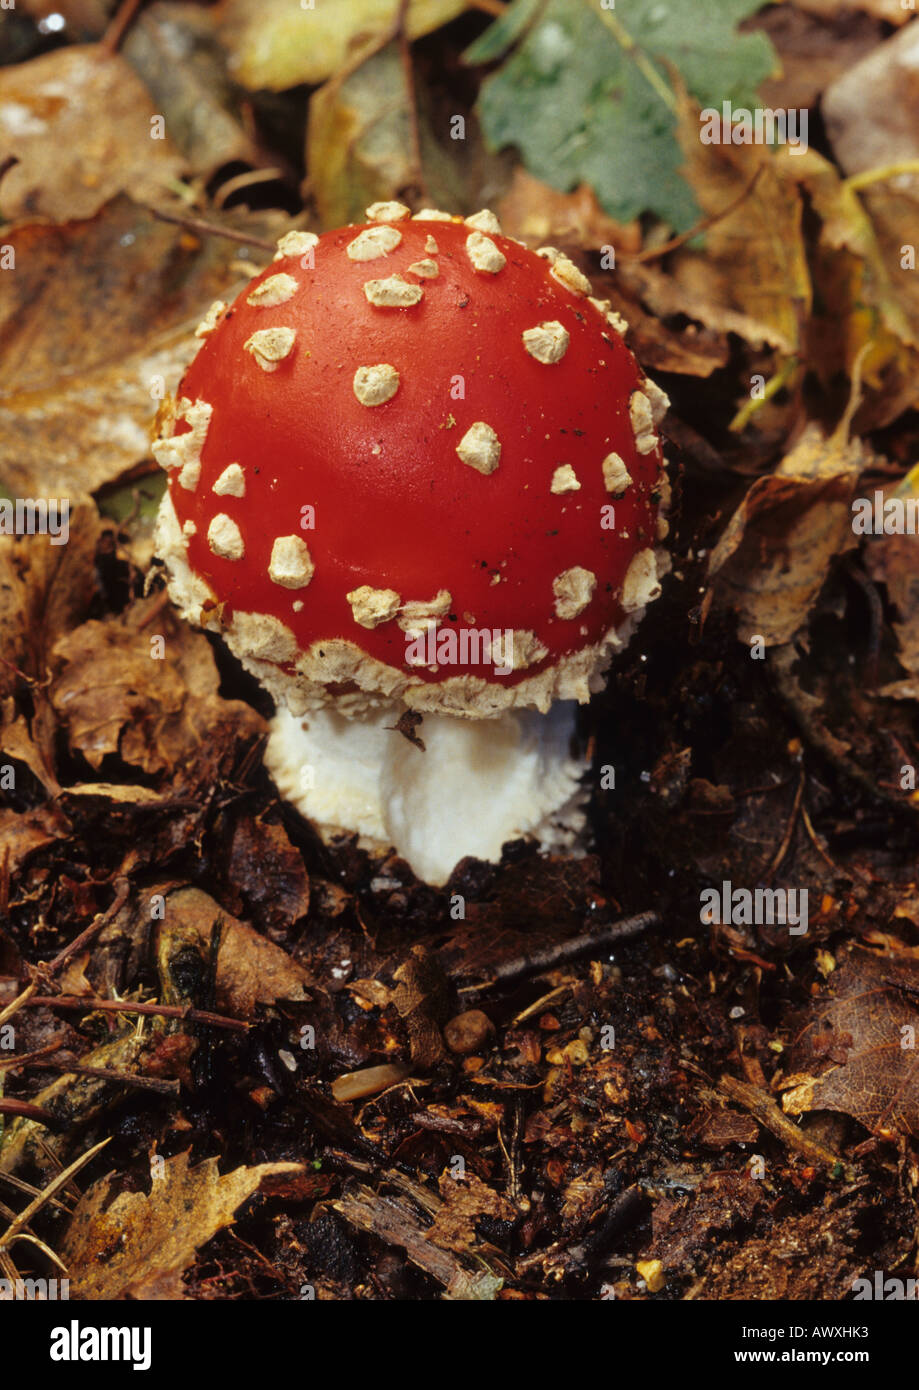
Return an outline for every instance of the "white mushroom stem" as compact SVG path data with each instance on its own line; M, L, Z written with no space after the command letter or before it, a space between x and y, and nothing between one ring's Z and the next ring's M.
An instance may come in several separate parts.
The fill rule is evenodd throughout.
M497 863L505 841L534 835L544 849L564 845L569 851L585 824L583 777L587 767L571 755L577 705L574 701L557 702L548 714L516 710L488 720L465 720L441 714L425 714L417 731L425 745L424 753L393 727L400 712L389 710L355 722L328 710L296 717L282 707L273 720L264 760L282 795L324 830L343 828L379 845L392 846L422 880L437 886L446 882L457 863L467 855Z

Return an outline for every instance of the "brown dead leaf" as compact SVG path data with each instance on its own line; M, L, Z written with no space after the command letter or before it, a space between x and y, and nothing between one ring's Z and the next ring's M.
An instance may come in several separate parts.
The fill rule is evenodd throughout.
M919 39L915 25L910 25L881 44L837 80L824 96L823 113L834 154L848 175L916 158L919 154L919 133L916 128L915 105L919 88L916 67ZM892 0L898 8L899 0Z
M808 4L783 4L764 8L744 27L764 32L778 51L782 72L770 76L760 85L758 93L764 107L775 109L815 108L822 92L839 76L854 65L882 40L885 31L880 21L866 13L854 12L836 0L828 0L825 9L819 9L819 0L810 14ZM899 5L900 0L888 0L891 7Z
M408 1031L412 1063L420 1069L428 1070L446 1054L440 1025L445 1021L449 1002L449 988L447 978L440 963L421 945L412 946L409 958L393 973L397 984L391 998Z
M873 1133L882 1137L919 1133L919 1051L916 1046L919 1017L916 1002L919 991L919 962L900 956L894 959L857 949L840 962L810 1006L810 1019L797 1037L789 1059L790 1073L782 1083L784 1111L794 1116L817 1110L841 1111L855 1118Z
M425 1234L427 1239L439 1247L460 1254L472 1250L478 1242L475 1224L480 1217L486 1216L506 1222L514 1222L519 1214L510 1202L469 1171L461 1178L456 1178L447 1170L439 1177L439 1190L444 1204L437 1209L433 1224Z
M899 620L892 625L898 641L898 659L911 678L884 686L880 693L890 697L919 699L919 572L916 558L917 536L908 534L886 535L873 537L865 552L865 564L874 581L886 585L888 599L897 609ZM914 492L905 492L901 486L889 493L915 496Z
M858 1218L845 1208L818 1205L802 1215L789 1214L782 1218L780 1235L770 1229L765 1237L752 1237L739 1244L725 1242L722 1223L713 1220L724 1257L709 1263L696 1254L696 1263L703 1263L703 1270L687 1296L695 1300L720 1301L751 1298L766 1301L843 1301L851 1298L854 1280L864 1273L864 1261L857 1251L861 1241ZM760 1192L764 1184L745 1180L746 1193ZM710 1233L706 1242L710 1250L713 1240Z
M16 0L16 9L24 13L37 22L45 19L53 13L59 13L64 19L67 32L73 39L81 41L101 37L111 17L105 0L59 0Z
M3 701L0 717L0 748L6 757L24 763L49 795L54 795L61 789L52 768L48 766L40 746L35 742L24 715L17 713L15 700L11 697Z
M915 115L919 98L919 26L912 24L879 46L839 78L824 94L822 109L833 151L846 174L851 176L919 160L919 134ZM899 335L914 347L919 340L919 271L915 267L916 224L919 213L919 173L905 173L871 182L856 193L861 207L868 215L878 247L878 257L891 283L891 299L909 327ZM919 404L919 388L916 383L915 355L902 383L900 410ZM902 263L906 247L913 247L913 266ZM895 418L891 409L879 423Z
M233 99L225 68L225 56L217 44L213 10L160 0L143 8L133 22L122 45L123 54L141 76L166 123L166 127L192 173L208 177L223 165L239 162L255 165L260 162L257 147L233 111Z
M126 198L120 196L89 221L53 226L41 223L24 224L3 233L16 258L16 273L0 275L0 478L11 495L73 496L94 490L150 456L151 429L159 398L173 389L200 344L192 332L214 298L232 299L237 274L231 269L242 247L219 236L201 238L158 220ZM225 216L226 225L264 237L285 222L280 215L232 213Z
M234 1220L235 1211L273 1175L302 1172L301 1164L272 1163L240 1168L220 1176L216 1158L208 1159L191 1169L188 1151L164 1160L149 1193L123 1192L113 1196L113 1173L99 1180L83 1196L75 1210L59 1253L68 1268L72 1297L87 1299L184 1299L186 1292L181 1276L193 1263L197 1249Z
M0 810L0 865L7 861L9 872L15 875L32 853L53 843L65 829L62 816L43 807L23 814L7 809Z
M509 190L495 207L505 235L526 239L534 244L570 242L583 247L596 248L611 244L619 252L636 252L641 249L642 237L638 221L621 225L604 212L591 188L583 183L571 193L562 193L532 176L521 166L516 166Z
M727 331L719 332L692 323L681 329L672 329L659 318L647 312L636 302L626 302L624 297L610 293L613 308L625 317L629 326L628 343L644 367L652 371L673 373L706 379L728 363L730 353ZM688 309L684 305L679 314L688 314Z
M863 459L859 442L844 444L837 437L826 438L816 424L810 424L773 474L755 481L733 516L710 558L709 573L716 604L736 611L739 637L746 643L758 634L769 647L789 641L804 623L826 577L829 563L852 537L850 507Z
M699 1141L707 1148L723 1149L735 1144L755 1143L759 1135L759 1125L752 1115L746 1114L726 1108L706 1112L698 1128Z
M302 856L291 843L282 825L244 818L236 825L231 843L229 873L233 885L243 893L251 908L256 911L270 929L288 927L306 915L309 908L309 882Z
M183 887L167 894L166 916L160 930L161 941L167 932L176 942L181 938L195 941L205 950L209 947L215 922L222 921L221 943L217 959L216 987L218 1008L233 1016L248 1019L256 1015L258 1004L274 1004L280 999L303 1000L311 980L307 971L286 952L246 924L224 911L212 897L195 887Z
M0 211L7 220L42 217L61 222L94 216L107 200L124 191L139 199L152 200L183 172L183 160L164 130L159 137L156 111L147 90L125 58L96 46L71 46L49 52L26 63L0 69L0 147L18 160L0 182Z
M800 182L821 223L819 241L812 253L812 270L816 291L815 311L807 326L807 356L812 369L829 388L841 372L853 377L857 363L865 397L854 419L854 429L860 433L887 425L917 400L916 381L919 368L919 318L909 313L905 292L911 272L900 269L900 247L893 256L890 247L881 244L878 228L867 213L865 198L842 179L836 166L812 149L784 164L785 175Z
M0 536L0 657L0 693L12 692L17 681L13 666L40 682L45 679L54 643L84 615L96 588L93 561L101 527L94 504L65 493L70 499L68 544L53 544L51 535Z
M156 613L155 621L142 625L158 603L157 597L138 602L118 617L87 622L59 640L53 654L60 670L49 691L52 706L67 729L70 748L98 771L107 755L117 755L122 762L153 776L172 779L177 793L214 780L220 759L231 757L238 745L261 734L264 723L251 707L239 701L225 701L218 693L219 679L210 642L168 610Z
M782 176L783 161L796 162L785 146L774 149L759 145L705 144L700 140L699 111L685 98L681 103L678 133L685 160L683 170L705 215L719 217L705 232L705 252L684 248L673 256L673 276L679 291L689 296L694 308L686 310L717 330L726 327L725 311L751 319L758 337L789 355L799 350L802 323L810 311L812 295L802 229L802 201L798 189ZM734 210L720 216L736 202Z
M910 9L900 0L795 0L797 7L812 14L830 16L846 11L865 12L896 26L905 24L910 17Z
M62 994L73 996L94 995L94 988L84 973L90 959L90 952L86 950L68 961L64 969L58 976L58 983Z

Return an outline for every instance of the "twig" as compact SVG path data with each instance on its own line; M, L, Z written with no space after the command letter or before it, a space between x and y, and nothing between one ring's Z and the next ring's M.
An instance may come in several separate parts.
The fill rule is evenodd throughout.
M10 1225L0 1239L0 1251L6 1250L13 1241L22 1238L21 1233L31 1222L34 1217L56 1192L66 1184L72 1176L84 1167L105 1147L111 1142L107 1137L92 1147L55 1177Z
M38 1059L44 1058L66 1046L66 1042L63 1038L61 1041L54 1042L42 1048L20 1055L13 1054L6 1058L0 1058L0 1071L7 1069L12 1069L29 1064Z
M572 982L566 982L542 996L515 1016L511 1022L511 1026L515 1027L542 1010L551 1002L571 990Z
M398 38L409 119L409 139L412 169L412 182L421 195L425 195L425 187L416 99L415 83L411 49L406 29L406 21L410 0L401 0L398 15Z
M90 996L33 996L26 1001L26 1006L71 1009L89 1012L101 1011L131 1013L174 1018L247 1033L250 1025L242 1021L186 1006L177 1006L149 1003L116 1001Z
M37 988L37 983L33 980L7 1007L0 1012L0 1025L4 1025L3 1024L29 1002L34 995Z
M125 1073L112 1069L87 1066L76 1063L69 1063L46 1061L20 1062L29 1069L46 1070L65 1075L73 1075L95 1077L164 1094L178 1094L180 1090L180 1081L149 1077L139 1074Z
M213 199L214 206L222 211L226 203L227 199L235 193L253 185L274 181L283 181L284 174L281 169L270 167L254 169L237 175L227 180L216 190Z
M135 17L142 0L123 0L123 1L99 42L99 50L109 56L113 55L118 49L127 29Z
M189 230L202 235L216 235L249 246L275 252L276 242L220 226L195 217L165 211L150 204L144 204L147 210L159 220L184 227Z
M765 165L760 165L739 195L722 209L702 219L688 230L673 237L659 247L654 247L635 253L623 253L620 259L624 262L637 263L644 263L663 256L685 245L720 220L728 216L748 198L764 170Z
M37 1196L41 1195L41 1189L5 1171L0 1168L0 1182L5 1182L15 1190L30 1196ZM50 1199L50 1205L69 1215L71 1210L63 1203L56 1198Z
M48 1112L29 1102L13 1098L1 1098L0 1103L0 1115L9 1115L19 1118L31 1120L44 1125L51 1126L54 1122L52 1117Z
M802 769L794 802L783 839L776 853L764 874L765 879L771 879L779 868L785 857L790 846L796 825L798 814L802 801L805 782L805 773Z
M812 1140L783 1112L775 1100L759 1088L724 1074L719 1081L719 1088L731 1099L738 1103L788 1146L795 1149L811 1161L831 1168L838 1167L844 1170L847 1181L854 1181L854 1173L850 1166L837 1154Z
M140 632L169 605L170 598L168 589L164 588L159 593L148 611L141 621L137 624L136 631Z
M47 970L53 974L57 973L64 964L74 956L96 936L106 924L116 916L128 898L130 891L129 881L122 877L115 881L115 897L105 913L97 914L92 923L57 954L47 966Z
M889 180L905 174L919 174L919 160L913 159L873 168L851 176L843 181L842 186L856 192L875 183Z
M743 431L754 414L787 385L799 367L799 360L796 355L787 358L764 386L757 397L750 397L738 411L730 422L728 428L733 432L738 433Z
M467 993L487 989L497 984L505 985L527 976L544 972L566 963L592 950L605 949L613 944L634 938L660 923L659 913L650 911L609 923L526 955L512 958L498 966L490 979L480 984L461 988L459 993Z
M828 866L840 877L851 881L856 876L835 863L821 844L813 826L806 804L802 801L801 810L802 818L809 837L814 847Z
M600 19L610 30L622 49L632 60L650 85L671 112L676 112L677 104L674 95L650 60L645 55L628 32L610 10L602 7L599 0L591 0L592 7Z
M129 895L130 887L128 879L120 878L116 882L116 894L112 903L105 913L97 914L92 923L49 962L30 967L34 976L29 984L0 1014L0 1026L34 999L39 979L46 983L52 975L101 930L121 908Z

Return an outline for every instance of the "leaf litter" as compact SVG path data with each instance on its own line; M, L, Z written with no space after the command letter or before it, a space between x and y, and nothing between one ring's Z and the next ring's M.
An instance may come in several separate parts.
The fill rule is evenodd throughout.
M844 1298L863 1267L902 1267L915 1213L915 965L919 656L916 536L852 530L853 500L915 497L917 316L902 244L910 240L912 177L876 167L914 158L914 136L885 102L853 102L854 82L900 82L912 35L888 4L786 6L787 30L749 4L660 6L611 27L597 7L515 1L495 20L455 2L357 6L254 12L229 0L212 12L156 3L133 23L117 55L95 50L106 17L65 12L73 42L46 52L19 27L0 81L17 143L0 179L1 245L14 248L16 273L0 277L0 478L7 492L70 496L70 542L0 535L0 1027L14 1027L15 1051L0 1050L0 1186L36 1238L67 1264L77 1298L296 1298L305 1284L320 1298L620 1298ZM629 342L671 393L668 451L677 485L672 581L584 719L597 767L615 766L619 791L593 794L591 852L568 860L509 845L500 866L463 862L443 892L345 836L330 844L279 799L260 761L269 704L217 642L183 627L163 603L149 537L159 478L148 450L154 411L194 351L193 327L287 228L360 217L364 202L403 195L422 206L428 186L452 190L464 213L497 204L510 234L567 248L629 323ZM699 105L745 104L804 77L827 111L827 144L803 153L698 142ZM808 891L808 932L796 938L777 922L701 920L700 891L729 884ZM811 68L780 76L769 34L783 56L806 35ZM73 70L68 99L36 107L48 81ZM16 1264L33 1273L47 1256L13 1235ZM113 95L95 143L84 134L104 88ZM471 142L450 141L446 119L462 111ZM155 148L147 132L158 109L170 136ZM213 139L193 116L197 81ZM62 1201L61 1166L81 1196Z

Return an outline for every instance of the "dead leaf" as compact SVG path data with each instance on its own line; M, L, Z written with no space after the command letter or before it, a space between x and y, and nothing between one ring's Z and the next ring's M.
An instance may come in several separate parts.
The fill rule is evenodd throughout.
M521 166L516 166L510 187L496 207L496 212L506 235L522 238L535 244L572 242L579 246L597 248L610 244L619 252L638 252L642 244L641 230L637 221L627 224L618 223L604 212L591 188L584 183L570 193L562 193L534 177Z
M841 12L855 11L868 13L893 25L899 26L906 23L910 17L910 10L903 4L903 0L795 0L796 5L801 9L813 14L833 16Z
M151 201L183 172L183 161L163 126L161 136L151 96L126 59L95 46L72 46L54 50L28 62L0 69L0 147L18 160L0 182L0 211L7 220L42 217L61 222L94 216L109 199L122 192Z
M875 49L845 73L824 94L822 109L834 155L849 177L919 159L919 135L915 118L919 91L919 26L910 25ZM919 215L919 172L886 177L850 193L870 219L881 263L892 285L892 297L908 328L898 330L903 340L915 346L919 339L919 271L915 267L916 220ZM900 410L919 404L919 388L916 383L916 358L913 354L897 400ZM913 267L903 264L904 248L913 247ZM891 409L869 427L885 424L895 417Z
M752 1115L746 1114L726 1108L708 1111L700 1124L698 1134L699 1140L705 1147L717 1150L723 1149L735 1144L748 1144L755 1143L759 1135L759 1125Z
M309 882L302 856L291 843L283 826L243 817L236 825L231 842L229 872L233 885L243 893L251 908L256 911L268 927L278 929L289 927L305 916L309 908Z
M132 24L122 45L122 52L143 79L172 138L184 157L190 172L208 177L222 166L236 162L256 165L261 162L256 144L244 128L235 112L223 51L217 45L214 11L184 4L159 2L143 8Z
M11 697L3 701L0 717L0 748L5 756L24 763L49 795L54 795L61 789L53 770L46 763L42 750L34 739L24 715L17 713L15 700Z
M865 397L853 421L857 433L887 425L917 400L916 381L918 367L919 318L909 316L903 287L910 277L899 270L899 247L895 258L880 243L877 229L866 211L863 199L841 178L837 169L811 148L783 166L787 176L800 181L821 221L819 244L812 253L812 270L818 299L806 332L808 363L828 387L841 371L852 377L857 360Z
M206 637L178 619L170 610L156 612L157 598L138 602L118 617L86 623L63 636L53 649L59 672L50 689L51 704L67 730L71 750L82 755L93 769L99 770L107 755L117 755L123 763L159 778L172 777L175 792L190 791L218 773L213 758L226 759L241 743L259 736L264 726L254 709L240 701L226 701L218 694L219 678L212 649ZM214 737L219 726L226 732L222 743ZM150 613L156 613L155 622L144 624Z
M885 32L879 20L831 0L822 8L819 0L811 7L806 0L804 4L784 4L764 8L744 27L764 32L777 50L781 64L781 73L770 76L760 85L758 93L764 107L775 109L816 108L820 96L833 80L853 66L879 43ZM900 4L900 0L887 0L892 8ZM865 11L869 5L863 4L859 8Z
M93 995L94 989L84 972L90 960L90 952L86 950L68 961L64 969L58 976L58 983L63 994L72 996Z
M417 176L411 157L409 94L398 45L390 44L341 82L334 79L314 93L310 101L306 154L310 183L321 224L333 227L363 220L365 208L373 202L385 200L411 183Z
M352 1226L404 1251L407 1259L444 1287L444 1298L451 1300L495 1300L504 1280L493 1273L485 1261L481 1260L481 1267L471 1268L450 1252L441 1249L427 1239L428 1231L422 1226L415 1205L399 1195L382 1195L363 1185L356 1184L330 1205ZM425 1211L432 1208L431 1193L419 1193ZM414 1193L418 1184L405 1183Z
M248 1019L256 1017L258 1004L275 1004L279 999L304 1000L311 981L307 971L286 952L249 926L223 910L213 898L195 887L183 887L167 894L166 917L160 931L161 943L165 933L171 932L175 941L180 937L196 940L204 949L209 948L213 927L219 919L222 923L221 943L217 958L216 987L218 1008L233 1016Z
M303 83L319 84L338 72L356 49L384 36L393 27L400 0L348 0L347 4L320 3L308 9L290 4L288 0L262 0L256 9L246 0L223 0L219 10L220 38L229 52L229 68L234 78L248 88L278 91ZM406 13L406 33L409 39L416 39L457 17L467 8L468 0L411 0Z
M875 582L885 584L888 598L900 617L893 624L898 643L898 659L912 679L895 682L882 688L880 694L897 698L909 697L919 699L919 574L916 563L917 536L908 534L874 536L865 553L866 568ZM915 497L915 491L904 489L902 485L892 492Z
M919 1021L915 1000L919 994L919 962L900 956L894 959L854 949L830 976L810 1007L810 1019L798 1036L788 1062L792 1073L784 1079L782 1105L787 1114L798 1115L817 1110L842 1111L882 1138L919 1133L919 1053L914 1043Z
M0 866L6 860L9 871L12 875L16 874L31 854L53 843L65 827L62 816L43 807L23 814L7 809L0 810Z
M427 1239L441 1248L460 1254L473 1250L479 1242L475 1222L484 1215L500 1221L515 1222L518 1216L516 1208L504 1197L492 1189L468 1169L463 1178L455 1178L449 1170L441 1173L438 1186L444 1204L436 1212L434 1222L425 1234Z
M69 492L63 493L70 501L67 524L69 533L68 544L53 544L51 535L0 536L0 664L0 693L12 693L17 687L17 669L40 683L46 680L55 641L82 619L96 590L94 560L101 524L94 504ZM38 738L39 749L46 768L53 764L47 746ZM33 720L32 737L36 734Z
M759 635L768 647L789 641L805 622L824 582L830 562L852 537L850 508L862 463L862 449L857 441L845 445L835 438L827 439L816 424L810 424L774 473L753 483L711 555L709 573L716 604L733 609L738 617L738 635L744 643Z
M691 1289L690 1298L717 1301L747 1299L753 1290L756 1300L773 1301L790 1300L819 1303L826 1300L843 1301L851 1299L854 1280L863 1274L865 1266L859 1250L861 1235L857 1218L837 1206L816 1204L815 1208L800 1215L783 1216L780 1235L771 1231L764 1237L751 1237L739 1244L726 1242L716 1223L719 1250L724 1255L707 1265ZM745 1181L747 1191L761 1189L763 1184ZM709 1249L713 1243L710 1233L707 1242Z
M705 322L719 328L718 311L733 311L751 319L764 340L788 355L799 351L802 324L811 307L811 288L802 229L802 200L796 187L781 176L783 161L796 162L786 146L772 149L762 145L702 144L698 111L687 99L682 99L677 133L686 159L683 170L705 215L719 217L705 232L705 251L682 249L673 256L673 274L679 289L692 295L698 317L700 303L710 305ZM737 201L734 210L720 216Z
M165 1160L153 1179L150 1193L124 1192L114 1195L113 1173L101 1179L84 1194L74 1212L59 1253L68 1268L72 1297L87 1299L185 1299L186 1292L181 1275L192 1265L197 1250L219 1231L233 1222L235 1212L271 1175L300 1173L303 1166L292 1163L273 1163L238 1168L221 1177L215 1157L190 1168L188 1151Z
M16 258L16 273L0 275L0 478L11 495L70 496L92 491L142 461L149 460L153 421L159 399L174 388L199 345L192 332L215 297L233 298L234 264L241 246L217 236L201 238L158 220L126 198L117 198L91 220L59 226L26 223L3 233ZM279 214L233 214L225 215L226 225L264 236L287 221Z
M408 958L393 974L397 984L392 995L392 1001L408 1029L412 1064L426 1071L444 1057L446 1051L440 1027L446 1018L449 1001L449 985L442 966L423 945L414 945Z

